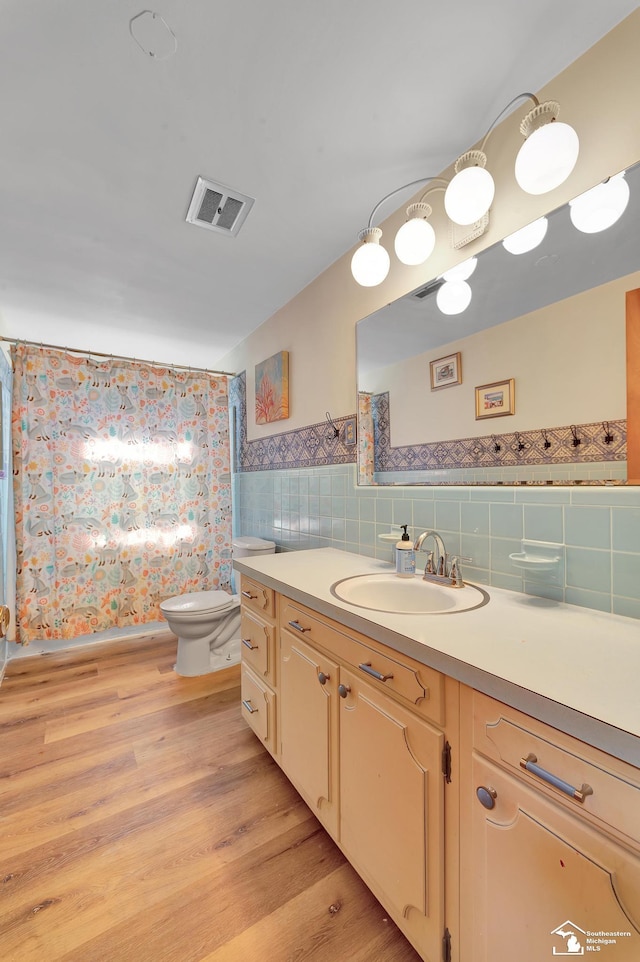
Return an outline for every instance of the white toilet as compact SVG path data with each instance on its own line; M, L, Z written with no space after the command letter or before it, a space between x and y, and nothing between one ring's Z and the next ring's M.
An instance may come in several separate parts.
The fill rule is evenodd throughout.
M161 602L160 609L173 633L179 638L175 671L181 676L198 676L238 663L240 659L240 596L219 590L211 590L178 595ZM233 557L259 556L275 552L275 543L254 537L244 536L233 540Z

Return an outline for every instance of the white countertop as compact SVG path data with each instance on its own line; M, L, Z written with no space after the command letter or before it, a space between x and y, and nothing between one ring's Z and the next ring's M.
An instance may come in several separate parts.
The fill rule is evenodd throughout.
M393 571L390 564L331 548L322 548L233 560L235 568L297 601L539 719L640 767L640 621L483 585L491 600L483 607L453 614L401 614L370 611L344 603L330 592L332 583L353 575Z

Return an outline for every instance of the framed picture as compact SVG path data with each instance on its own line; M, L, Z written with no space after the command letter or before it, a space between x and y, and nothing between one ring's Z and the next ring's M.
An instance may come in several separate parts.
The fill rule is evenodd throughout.
M461 361L461 353L458 352L430 362L430 371L431 391L463 383L462 382Z
M512 378L505 380L482 385L475 388L475 420L515 414L515 382Z
M256 424L263 424L289 418L289 353L284 350L255 365L255 416Z

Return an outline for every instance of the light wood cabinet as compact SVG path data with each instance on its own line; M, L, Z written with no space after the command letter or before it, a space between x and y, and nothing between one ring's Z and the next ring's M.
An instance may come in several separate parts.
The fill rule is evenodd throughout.
M341 669L340 680L344 696L340 700L340 843L347 857L395 918L402 920L401 928L426 959L439 960L444 930L444 803L442 761L445 739L443 733L396 702L348 669Z
M294 636L290 630L281 630L280 742L280 761L283 769L313 811L334 838L338 836L338 667L335 662L309 645L299 636Z
M241 708L246 721L271 754L277 755L277 682L278 664L277 651L276 600L275 591L243 576L241 580Z
M603 951L612 962L636 962L640 955L640 783L637 770L577 740L468 688L460 696L464 719L461 839L461 909L463 914L461 959L476 962L515 957L524 962L534 962L556 955L580 955Z
M605 962L636 962L640 957L640 770L450 678L251 580L243 593L243 652L242 689L245 718L425 962L507 962L542 962L546 958L602 952Z

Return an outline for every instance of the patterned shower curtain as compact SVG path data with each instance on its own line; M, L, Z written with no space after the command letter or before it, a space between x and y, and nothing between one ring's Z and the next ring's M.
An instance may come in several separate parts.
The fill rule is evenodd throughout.
M231 499L226 378L113 359L102 361L21 343L12 349L14 376L12 423L17 554L17 622L20 642L51 638L67 639L105 629L160 620L159 602L177 593L208 589L229 589L231 571Z

